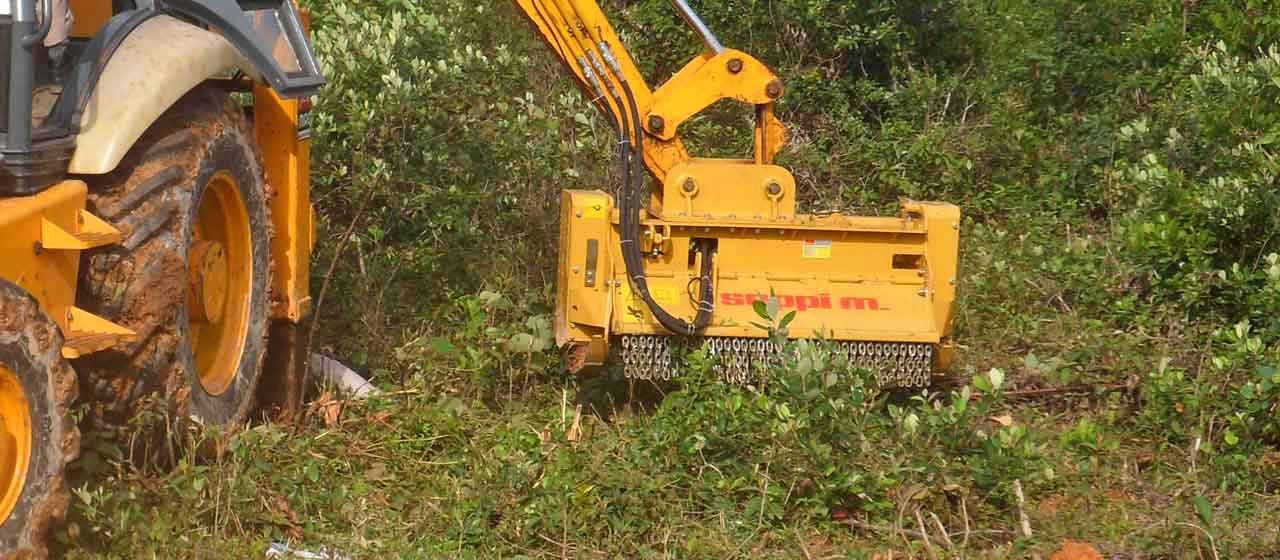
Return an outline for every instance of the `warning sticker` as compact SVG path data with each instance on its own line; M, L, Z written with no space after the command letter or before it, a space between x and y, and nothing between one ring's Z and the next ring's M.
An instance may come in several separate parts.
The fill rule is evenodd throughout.
M641 324L649 308L640 297L630 290L629 283L623 283L621 290L622 301L626 302L626 307L623 316L623 322L631 324ZM678 303L678 291L676 287L667 285L650 285L649 290L651 296L656 303L665 308L670 308Z
M297 140L301 141L310 139L312 135L312 118L310 112L303 112L298 115Z
M619 292L620 298L624 305L623 318L624 323L635 324L641 323L643 319L643 303L640 299L630 288L630 282L622 282Z
M655 302L665 307L674 306L677 302L677 289L673 286L650 285L650 293Z
M832 254L832 240L804 240L803 245L803 258L812 259L830 259Z

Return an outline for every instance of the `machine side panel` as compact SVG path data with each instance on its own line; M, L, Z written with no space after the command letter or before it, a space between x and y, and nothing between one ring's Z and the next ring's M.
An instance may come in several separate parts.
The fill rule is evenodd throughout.
M928 290L924 264L929 246L929 233L923 230L885 231L848 229L760 228L709 224L705 227L678 226L671 229L671 238L662 258L648 261L646 270L652 295L664 308L677 315L692 316L695 310L689 294L698 273L688 265L688 247L694 238L716 238L719 244L715 269L715 315L703 336L764 337L767 333L751 323L760 321L753 304L777 296L782 313L797 312L790 326L790 336L802 338L822 336L838 340L938 343L944 332L935 319L933 294ZM612 329L616 334L665 334L644 304L632 295L626 282L616 288ZM615 265L615 279L625 278L620 265Z
M265 84L256 81L254 88L254 126L271 192L270 202L273 230L271 245L273 268L271 318L298 322L309 313L311 302L309 286L311 248L313 244L313 215L311 206L309 165L310 153L309 127L303 121L302 102L281 97Z
M561 230L557 277L557 293L555 323L558 346L573 348L575 369L584 365L601 365L604 361L608 350L609 325L613 299L610 291L613 248L617 244L613 226L613 204L611 196L601 191L565 190L561 197Z
M568 210L563 227L559 277L565 290L564 311L571 334L575 328L589 327L602 328L606 325L609 311L606 305L608 291L610 258L615 241L610 221L612 202L608 194L598 191L565 191L564 195Z

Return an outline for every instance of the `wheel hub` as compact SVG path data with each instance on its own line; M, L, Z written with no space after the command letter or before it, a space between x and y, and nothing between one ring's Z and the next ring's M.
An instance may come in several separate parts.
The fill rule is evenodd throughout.
M227 298L228 268L226 252L221 243L213 241L195 241L190 252L189 287L189 309L194 319L212 323L218 323L222 318Z
M230 387L238 372L248 330L253 255L248 214L238 182L229 172L219 172L213 176L202 194L198 207L192 242L188 252L188 327L199 380L205 391L212 395L220 395Z

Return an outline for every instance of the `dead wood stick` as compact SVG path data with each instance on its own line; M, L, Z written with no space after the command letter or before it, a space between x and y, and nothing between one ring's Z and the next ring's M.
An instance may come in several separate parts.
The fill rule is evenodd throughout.
M1021 530L1024 537L1029 538L1033 537L1029 519L1025 511L1025 498L1022 485L1020 479L1014 479L1013 486L1017 500L1017 506Z
M1104 385L1076 384L1060 387L1055 387L1040 389L1033 389L1004 392L1004 398L1031 398L1081 392L1100 392L1104 393L1117 391L1126 389L1130 386L1126 383L1117 383Z
M917 509L914 513L918 526L923 537L923 541L926 552L930 558L936 560L937 555L933 547L926 527L919 509Z

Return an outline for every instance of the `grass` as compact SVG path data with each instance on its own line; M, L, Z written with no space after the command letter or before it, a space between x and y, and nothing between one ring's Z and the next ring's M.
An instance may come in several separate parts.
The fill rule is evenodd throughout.
M927 393L879 395L867 388L867 375L830 362L818 368L783 365L763 390L716 383L699 354L678 386L622 386L566 376L548 345L557 188L613 184L610 133L560 79L555 65L511 11L466 1L315 4L316 44L332 82L316 108L314 175L320 221L317 274L338 262L320 327L319 347L372 377L386 393L368 402L341 402L320 394L297 425L257 424L235 434L190 433L188 451L165 460L129 461L113 438L87 431L68 525L56 531L66 557L261 557L272 542L363 557L454 558L1047 558L1067 540L1088 542L1110 558L1272 558L1280 556L1280 374L1280 234L1276 228L1280 89L1280 22L1224 2L945 2L946 10L916 10L914 2L868 2L875 11L815 10L809 0L772 0L775 12L722 10L707 15L730 44L750 44L788 80L788 101L779 108L795 140L783 154L818 207L882 208L901 195L954 201L963 208L957 366ZM638 56L658 74L680 67L687 54L671 48L687 33L663 1L640 0L616 18ZM686 125L691 145L737 146L741 122L713 116ZM334 255L349 224L355 233L345 253ZM821 347L803 345L800 351L823 362Z
M1261 558L1280 553L1276 530L1280 501L1273 493L1280 453L1271 448L1241 464L1223 462L1222 419L1211 421L1190 447L1168 441L1145 420L1143 387L1159 368L1198 371L1215 352L1211 334L1176 317L1150 316L1123 326L1111 309L1124 303L1125 266L1113 259L1107 232L1071 233L1041 219L1012 223L966 227L960 360L951 389L996 367L1007 374L1003 387L986 398L982 413L947 424L945 411L956 406L955 394L903 402L875 396L807 429L741 411L774 412L791 397L695 380L650 411L625 406L607 422L575 406L577 396L594 387L558 374L551 355L508 356L498 348L480 376L506 374L489 394L476 390L475 372L445 355L424 362L410 384L366 403L314 400L305 421L295 427L261 423L233 436L204 434L218 450L204 460L189 454L167 471L116 460L102 473L78 481L67 538L67 557L259 557L272 541L331 548L359 557L772 557L783 558L927 556L1046 557L1066 539L1093 543L1106 554L1124 557ZM853 455L824 458L815 441L828 432L851 437ZM1084 389L1043 396L1018 396L1035 389L1116 384L1129 387L1107 392ZM768 402L729 413L705 404L743 399ZM908 415L918 415L915 440L902 442ZM694 452L682 438L692 434L713 442ZM822 471L855 465L836 477ZM1015 481L1024 488L1025 503L1016 498ZM483 336L457 343L485 346ZM499 310L490 322L508 321ZM1031 535L1020 528L1025 513ZM841 487L824 495L821 485Z

